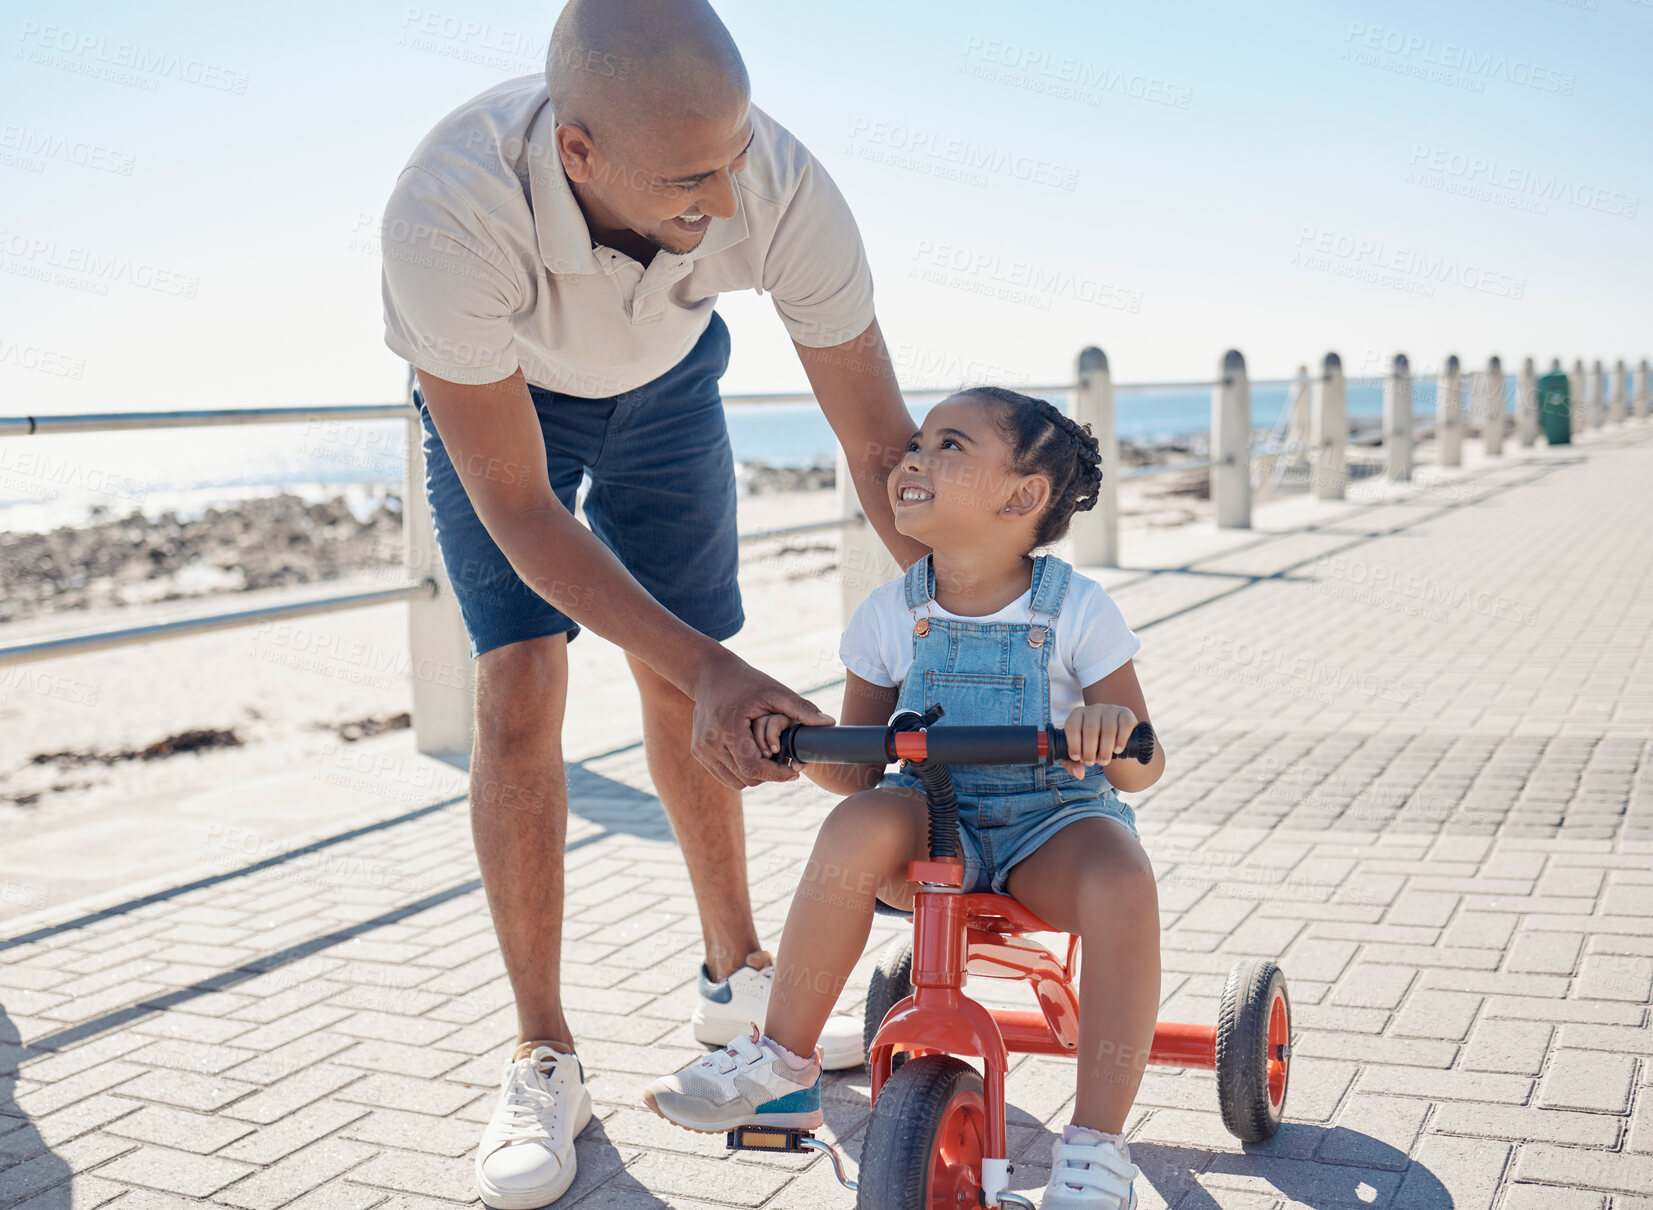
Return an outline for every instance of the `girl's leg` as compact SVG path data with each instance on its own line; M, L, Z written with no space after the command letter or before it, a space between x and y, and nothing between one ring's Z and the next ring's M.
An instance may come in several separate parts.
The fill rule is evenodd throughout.
M1054 927L1081 935L1081 966L1078 1095L1072 1121L1076 1125L1112 1134L1121 1132L1139 1087L1153 1038L1160 996L1159 916L1156 885L1149 858L1125 826L1106 818L1087 818L1073 822L1012 870L1007 882L1008 893Z
M764 1030L766 1036L800 1056L810 1056L837 998L867 944L876 894L898 907L911 898L906 875L908 862L927 855L927 817L924 795L904 788L860 792L840 803L822 827L789 912L779 948Z

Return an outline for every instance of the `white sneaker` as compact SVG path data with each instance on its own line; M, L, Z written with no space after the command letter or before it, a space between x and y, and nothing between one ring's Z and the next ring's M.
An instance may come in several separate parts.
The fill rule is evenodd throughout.
M693 1036L704 1045L725 1047L747 1034L751 1022L764 1022L775 969L770 953L760 949L747 956L746 964L721 981L713 982L704 963L700 969L698 1001L692 1017ZM818 1043L823 1070L840 1070L858 1067L865 1061L862 1020L836 1012L827 1020Z
M823 1126L819 1066L814 1062L795 1070L752 1023L747 1034L734 1040L731 1045L649 1084L643 1094L644 1103L662 1117L690 1130L706 1133L726 1132L742 1125L813 1129Z
M1041 1204L1042 1210L1134 1210L1137 1204L1133 1183L1140 1170L1130 1161L1128 1145L1088 1129L1069 1124L1053 1145L1052 1173Z
M542 1043L522 1043L504 1066L499 1102L481 1140L476 1159L476 1179L482 1203L493 1210L533 1210L553 1202L571 1186L577 1171L574 1141L590 1120L593 1104L583 1082L583 1069L577 1057Z

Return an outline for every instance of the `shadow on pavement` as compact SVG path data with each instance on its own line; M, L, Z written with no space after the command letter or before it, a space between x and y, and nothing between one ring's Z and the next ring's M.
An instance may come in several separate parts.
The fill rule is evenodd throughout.
M1341 1210L1364 1206L1410 1210L1453 1210L1454 1199L1433 1172L1397 1149L1370 1136L1352 1130L1288 1123L1269 1144L1247 1146L1243 1152L1220 1152L1142 1142L1131 1145L1132 1158L1143 1173L1139 1179L1175 1210L1221 1210L1223 1192L1284 1197L1289 1204L1320 1210ZM1308 1158L1328 1148L1336 1151L1338 1162Z
M570 820L582 819L599 827L601 831L593 835L569 840L566 849L571 852L617 834L627 834L654 840L673 841L673 836L664 809L656 795L587 769L583 764L570 763L565 767Z
M49 1149L34 1125L15 1101L20 1061L20 1032L0 1002L0 1205L10 1205L35 1195L29 1210L71 1210L70 1166Z

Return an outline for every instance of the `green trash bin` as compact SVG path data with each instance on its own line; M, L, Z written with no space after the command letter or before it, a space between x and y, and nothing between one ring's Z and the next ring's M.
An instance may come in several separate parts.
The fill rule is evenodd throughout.
M1537 406L1539 422L1547 442L1551 445L1570 444L1570 391L1568 376L1562 372L1552 372L1541 377L1537 383Z

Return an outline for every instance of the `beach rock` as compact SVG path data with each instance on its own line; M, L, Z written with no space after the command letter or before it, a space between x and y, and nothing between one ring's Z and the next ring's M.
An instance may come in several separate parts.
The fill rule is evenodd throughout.
M836 481L836 466L831 464L819 464L806 467L780 466L755 461L746 463L737 468L737 481L747 495L764 495L785 492L824 490L834 488Z
M233 509L209 508L200 518L184 521L170 510L150 521L137 511L119 519L96 519L82 527L62 527L47 533L0 533L0 623L56 612L182 599L219 593L329 581L371 569L400 567L402 560L402 522L400 497L389 496L364 520L358 521L342 496L307 505L295 494L250 499Z

